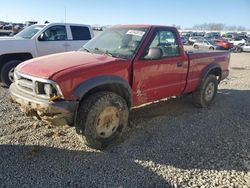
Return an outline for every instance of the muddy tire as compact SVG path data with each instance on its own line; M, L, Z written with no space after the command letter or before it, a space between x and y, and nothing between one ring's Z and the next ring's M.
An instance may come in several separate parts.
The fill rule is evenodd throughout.
M17 60L14 60L10 61L4 64L4 65L1 70L1 80L5 86L10 86L11 82L12 83L14 79L14 70L17 65L21 63L21 61Z
M89 147L97 149L104 149L108 146L118 141L125 129L128 123L128 116L129 110L126 101L120 96L114 93L110 92L99 92L92 95L86 99L81 102L79 108L77 115L76 122L76 127L77 133L81 135L81 136L85 136L86 143Z
M217 93L218 85L218 81L215 75L209 74L207 77L199 87L192 95L193 103L195 106L203 108L210 106L213 102Z

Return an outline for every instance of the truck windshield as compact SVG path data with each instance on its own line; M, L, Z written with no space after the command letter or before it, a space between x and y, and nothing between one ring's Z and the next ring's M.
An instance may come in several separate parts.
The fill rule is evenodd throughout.
M26 28L22 31L16 35L15 36L15 37L19 37L27 39L31 39L36 33L42 29L45 25L33 25L31 26L30 26Z
M105 54L116 57L127 59L131 59L135 53L141 42L143 37L147 31L148 28L111 28L104 31L92 40L83 46L80 50L84 50L93 53Z

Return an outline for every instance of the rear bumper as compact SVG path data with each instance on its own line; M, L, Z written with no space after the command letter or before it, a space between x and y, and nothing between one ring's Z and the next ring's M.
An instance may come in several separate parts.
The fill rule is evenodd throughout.
M69 125L73 125L74 121L74 115L76 110L78 106L78 101L58 101L52 102L45 99L41 99L31 95L26 94L22 92L16 88L15 84L12 84L9 89L13 101L19 104L22 111L28 115L33 116L38 116L42 119L50 122L57 125L63 125L67 124Z

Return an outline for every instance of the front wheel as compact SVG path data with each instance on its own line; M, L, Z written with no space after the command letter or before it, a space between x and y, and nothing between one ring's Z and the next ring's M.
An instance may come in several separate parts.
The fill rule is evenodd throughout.
M218 86L218 81L215 75L209 74L207 77L204 81L195 92L194 92L192 96L194 105L200 107L207 107L211 105L215 98L217 92Z
M4 85L8 86L12 85L11 84L14 80L14 70L17 65L21 63L21 61L17 60L14 60L10 61L4 64L3 68L2 66L1 75L1 81L2 81Z
M128 123L128 107L126 101L120 96L114 93L110 92L99 92L92 95L86 99L81 102L77 115L76 123L76 127L77 131L81 136L85 136L88 147L89 146L96 149L105 149L109 145L117 141L121 136L124 130Z

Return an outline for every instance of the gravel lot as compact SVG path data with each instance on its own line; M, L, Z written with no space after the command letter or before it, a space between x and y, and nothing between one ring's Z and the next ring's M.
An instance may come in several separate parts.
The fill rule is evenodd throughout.
M66 126L56 127L25 116L19 111L18 107L10 102L7 88L0 88L0 187L136 187L250 187L250 53L231 54L231 72L229 78L222 82L219 87L219 91L214 105L207 109L199 109L192 106L190 97L175 98L132 110L130 114L130 127L125 136L125 141L118 145L110 148L104 152L96 151L85 146L84 141L80 141L75 133L74 128Z

